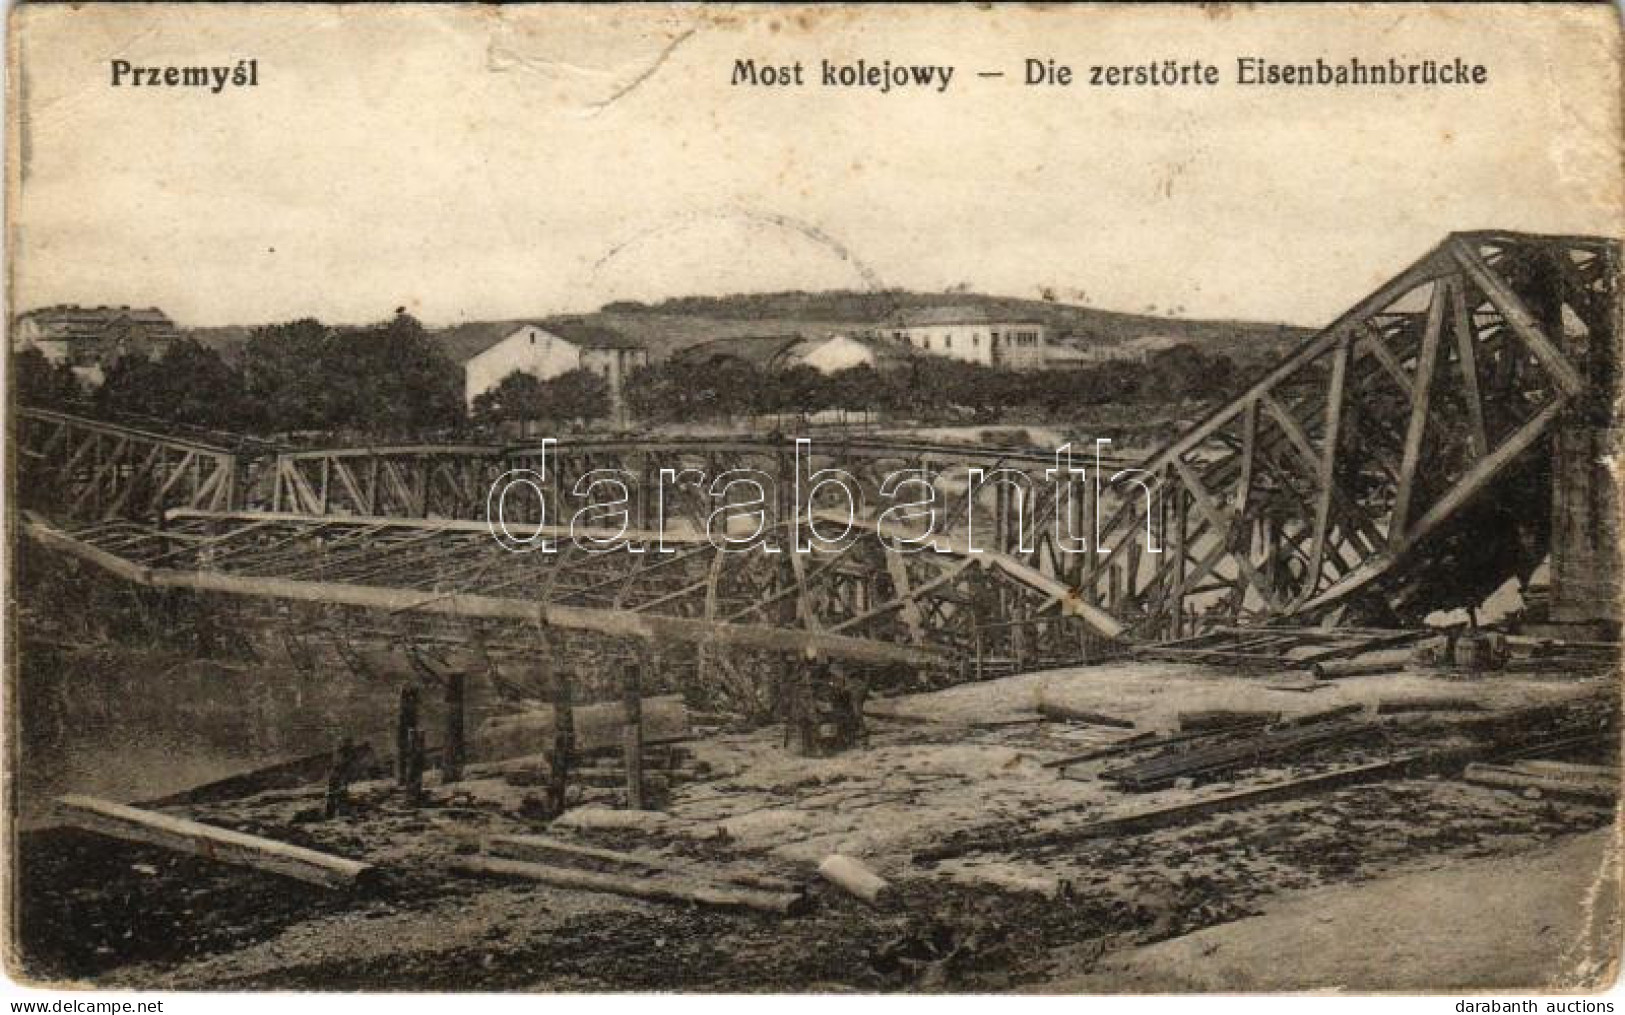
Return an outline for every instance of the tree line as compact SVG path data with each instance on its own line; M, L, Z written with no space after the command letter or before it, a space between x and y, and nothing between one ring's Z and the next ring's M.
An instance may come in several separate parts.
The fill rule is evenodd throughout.
M183 338L170 344L159 357L125 354L104 367L102 384L88 391L65 363L51 364L32 347L14 356L17 390L20 403L93 412L140 414L190 425L257 434L295 434L306 431L373 437L421 436L460 430L464 424L461 372L417 320L404 313L381 325L340 329L309 319L255 328L233 362L196 340Z
M157 359L128 354L105 368L105 382L90 392L81 387L65 364L50 364L36 349L15 356L16 391L21 403L139 414L204 427L266 435L322 434L371 439L418 438L493 431L503 424L531 421L568 425L607 420L614 409L606 381L590 371L576 370L545 381L516 371L464 410L462 370L417 320L403 313L388 322L360 328L337 328L308 319L256 328L233 360L191 339L176 341ZM624 407L632 426L730 422L763 415L812 414L832 409L875 412L922 421L1070 420L1090 406L1218 401L1233 394L1240 376L1230 357L1183 344L1157 352L1145 363L1109 362L1049 371L1017 372L937 357L918 357L884 371L865 364L826 375L804 364L771 371L733 357L704 362L678 358L635 369L623 384Z
M916 357L905 364L879 371L866 363L826 375L804 364L784 369L764 369L734 357L702 363L677 359L640 368L628 377L625 394L628 410L635 419L651 423L722 421L757 415L815 413L832 409L869 410L922 421L969 420L991 423L1013 415L1059 422L1076 418L1081 408L1106 404L1163 404L1226 399L1236 391L1240 374L1229 356L1206 353L1194 346L1180 345L1154 353L1146 363L1109 362L1055 370L1020 372L938 357Z

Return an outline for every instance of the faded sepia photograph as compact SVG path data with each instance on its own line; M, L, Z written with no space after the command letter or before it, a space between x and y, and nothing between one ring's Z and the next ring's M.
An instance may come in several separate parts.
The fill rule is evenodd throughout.
M1620 964L1620 243L1625 224L1619 12L1610 4L604 5L20 3L7 12L3 962L11 993L49 998L69 990L785 994L1446 994L1439 1004L1609 991Z

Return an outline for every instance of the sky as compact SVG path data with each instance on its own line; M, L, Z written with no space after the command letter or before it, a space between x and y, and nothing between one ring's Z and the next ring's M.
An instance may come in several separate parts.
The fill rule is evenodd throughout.
M1145 313L1323 324L1457 229L1622 234L1617 14L1608 6L1178 8L763 8L85 7L14 10L21 78L12 95L11 299L17 310L59 302L160 306L184 326L260 323L312 316L338 323L381 319L402 305L431 325L590 310L607 301L778 289L955 287ZM1230 83L1241 55L1286 61L1457 57L1489 67L1484 87L1344 90L1244 88ZM954 66L946 92L818 86L819 63L862 60ZM257 88L112 88L110 60L145 66L234 65L256 59ZM1089 66L1200 59L1221 67L1226 85L1177 89L1087 86ZM735 87L729 80L739 59L805 67L802 88ZM1071 64L1072 87L1025 87L1020 74L1028 57Z

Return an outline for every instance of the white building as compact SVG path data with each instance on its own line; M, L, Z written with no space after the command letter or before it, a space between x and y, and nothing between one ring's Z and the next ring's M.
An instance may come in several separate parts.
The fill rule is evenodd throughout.
M1039 321L997 317L978 307L938 307L904 311L892 321L876 327L873 333L904 344L917 351L978 364L1019 370L1041 368L1045 363L1049 341L1046 326Z
M553 320L544 324L524 323L464 361L466 403L472 408L474 400L517 370L545 381L576 369L589 370L603 377L608 387L612 404L619 412L624 382L631 370L648 363L648 351L633 339L603 327L579 321Z

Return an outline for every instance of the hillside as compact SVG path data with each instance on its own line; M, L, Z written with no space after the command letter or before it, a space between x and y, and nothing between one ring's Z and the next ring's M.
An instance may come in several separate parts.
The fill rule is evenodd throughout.
M974 307L995 316L1044 322L1062 342L1079 347L1117 345L1143 339L1161 339L1163 344L1190 343L1210 352L1224 352L1240 362L1255 362L1280 356L1312 333L1311 329L1282 324L1177 318L1109 311L1055 302L965 293L925 293L894 290L871 292L842 290L683 297L652 304L625 301L609 304L597 312L567 316L621 332L645 344L653 360L663 360L676 351L709 339L754 335L819 334L885 321L899 311L946 307ZM528 319L468 322L430 329L453 361L459 363L492 344ZM187 334L233 358L251 329L246 326L189 329Z
M973 307L998 317L1042 321L1061 341L1081 347L1119 344L1152 337L1197 345L1211 352L1223 351L1239 359L1269 358L1282 354L1313 333L1313 329L1283 324L1180 318L1117 312L1055 302L967 293L925 293L891 289L878 292L836 291L681 297L650 305L629 301L609 304L590 318L638 337L654 337L651 351L656 357L705 337L826 330L885 321L899 312L941 307Z

